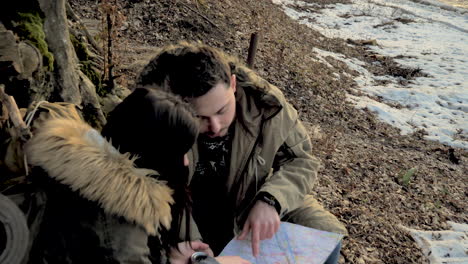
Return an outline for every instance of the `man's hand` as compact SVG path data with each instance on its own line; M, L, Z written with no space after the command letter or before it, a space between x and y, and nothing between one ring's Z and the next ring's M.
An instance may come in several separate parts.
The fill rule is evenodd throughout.
M252 251L255 258L260 252L259 248L260 244L260 240L268 239L273 237L278 230L280 225L280 219L276 209L272 206L262 201L257 201L249 213L249 215L243 227L242 233L237 238L243 241L247 236L250 230L252 234L251 241L252 239Z
M170 263L173 264L186 264L190 263L190 259L191 255L197 251L201 251L204 252L213 257L213 253L208 244L202 242L198 240L194 241L188 242L181 242L177 244L178 249L174 248L171 248L170 255Z
M252 263L247 260L240 258L242 257L236 256L221 256L214 258L221 264L250 264Z

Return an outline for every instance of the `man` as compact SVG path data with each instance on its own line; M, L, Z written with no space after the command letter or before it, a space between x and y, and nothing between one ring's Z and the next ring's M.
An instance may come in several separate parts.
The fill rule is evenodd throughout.
M201 135L189 154L191 169L190 185L192 191L193 207L192 214L199 232L191 237L200 237L218 254L234 235L240 233L238 239L244 239L251 233L253 255L259 255L259 241L270 238L277 232L281 220L327 231L346 233L344 226L333 215L329 213L309 194L317 175L319 163L312 155L310 139L295 110L286 100L280 90L262 79L235 59L214 48L198 43L180 43L163 48L149 63L143 70L137 81L137 86L161 87L179 95L191 103L200 119L201 125ZM339 247L334 252L331 263L336 262L339 255Z

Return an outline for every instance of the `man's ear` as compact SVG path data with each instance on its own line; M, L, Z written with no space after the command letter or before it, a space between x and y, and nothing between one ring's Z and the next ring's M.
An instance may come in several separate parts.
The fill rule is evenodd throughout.
M236 75L234 74L231 75L230 86L233 90L233 92L236 92Z

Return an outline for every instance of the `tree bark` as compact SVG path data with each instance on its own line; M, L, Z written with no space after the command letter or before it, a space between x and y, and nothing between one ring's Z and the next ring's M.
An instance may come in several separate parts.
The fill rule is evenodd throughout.
M66 15L66 4L65 0L38 0L41 9L45 15L44 30L49 48L54 55L57 75L55 89L58 93L63 101L73 103L83 107L85 111L90 111L86 115L94 115L94 125L100 127L105 123L105 118L102 112L98 98L94 86L86 76L80 71L77 57L69 36L68 23Z
M79 90L78 67L78 60L75 53L69 38L68 24L66 18L65 0L39 0L40 7L45 15L44 26L44 30L49 48L52 52L54 54L56 70L59 76L57 82L60 96L64 101L76 104L81 106L82 100Z

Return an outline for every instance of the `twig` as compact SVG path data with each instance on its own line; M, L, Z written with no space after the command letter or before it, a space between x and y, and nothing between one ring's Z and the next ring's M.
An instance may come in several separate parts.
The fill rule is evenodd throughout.
M13 97L5 93L3 84L0 84L0 102L7 108L9 117L12 122L14 126L18 131L21 138L21 139L25 141L30 138L32 134L26 124L23 120L21 116L21 114L15 101Z
M212 25L218 29L221 30L218 25L217 25L208 18L202 14L195 10L183 3L180 4L182 5L191 11L195 13L204 19Z
M103 54L103 53L102 49L99 46L94 40L94 39L88 31L86 27L76 15L71 7L70 3L67 0L66 5L66 11L68 16L69 16L79 24L82 30L85 34L89 42L93 48L101 54Z

